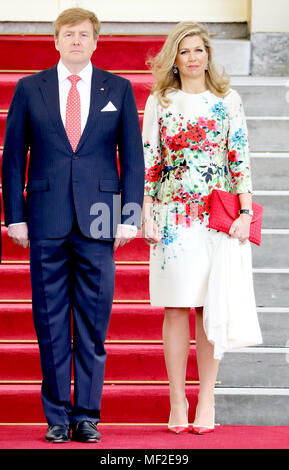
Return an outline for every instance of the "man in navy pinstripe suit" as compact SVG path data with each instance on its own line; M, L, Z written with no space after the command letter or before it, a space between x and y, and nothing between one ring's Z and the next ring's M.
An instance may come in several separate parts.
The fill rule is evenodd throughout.
M94 13L75 7L63 12L55 22L55 45L60 54L60 61L56 66L18 81L8 115L4 147L2 171L5 222L8 227L8 235L17 243L30 248L33 317L39 345L43 377L41 395L45 415L49 426L46 439L51 442L68 442L72 427L72 439L85 442L98 442L101 438L96 426L99 421L106 355L104 345L113 301L115 268L113 254L115 249L135 237L140 220L140 210L132 214L131 208L141 207L143 199L144 166L140 126L133 91L129 81L92 66L90 59L95 48L100 26ZM67 125L68 111L74 116L79 112L79 121L73 117L71 125L79 124L78 131L72 128L72 133L80 133L78 144L73 147ZM28 149L30 153L26 199L23 195ZM71 402L71 367L72 355L74 366L74 403ZM71 98L72 76L76 77L76 93L78 108L74 109L76 98ZM73 354L71 350L71 309L73 313ZM119 152L120 178L117 166L117 147ZM101 222L95 231L96 214ZM115 203L121 193L120 204ZM106 209L101 216L101 207Z

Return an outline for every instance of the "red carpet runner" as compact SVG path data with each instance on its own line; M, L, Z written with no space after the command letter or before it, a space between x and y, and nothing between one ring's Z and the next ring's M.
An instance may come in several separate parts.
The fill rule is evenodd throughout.
M0 426L0 448L5 449L64 449L68 450L73 449L166 449L288 449L288 431L287 427L279 426L268 427L248 426L221 426L213 433L207 435L199 436L190 433L179 436L166 432L164 426L125 426L111 426L99 425L99 429L102 435L102 439L101 443L88 445L80 443L72 442L64 444L52 444L46 443L43 436L46 428L43 426L27 426L23 425L18 427L6 426Z

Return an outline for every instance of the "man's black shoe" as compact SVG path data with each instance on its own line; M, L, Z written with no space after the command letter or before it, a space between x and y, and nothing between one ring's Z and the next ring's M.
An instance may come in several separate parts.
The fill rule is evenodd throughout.
M69 442L70 440L70 426L68 425L52 425L48 427L48 431L46 435L46 441L54 443L62 443Z
M73 424L72 425L72 439L76 441L83 442L91 443L100 442L101 438L101 434L98 432L96 423L89 421L80 421L80 422Z

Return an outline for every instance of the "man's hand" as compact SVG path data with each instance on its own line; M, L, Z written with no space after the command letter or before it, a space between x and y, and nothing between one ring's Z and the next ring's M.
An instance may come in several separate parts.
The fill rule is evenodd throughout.
M116 233L115 238L113 249L115 251L119 246L123 246L137 236L137 227L133 226L125 225L118 225Z
M14 243L19 245L25 248L29 247L30 244L28 236L28 228L26 223L20 223L8 227L8 236L12 239Z

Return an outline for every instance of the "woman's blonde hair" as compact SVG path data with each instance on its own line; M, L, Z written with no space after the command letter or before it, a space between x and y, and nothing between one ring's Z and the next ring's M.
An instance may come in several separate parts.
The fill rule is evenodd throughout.
M208 56L208 68L205 73L205 79L207 88L217 96L224 97L230 89L230 78L223 68L222 74L218 71L213 61L212 46L209 36L209 32L201 24L190 22L180 22L171 30L160 52L155 57L149 58L146 62L155 77L155 82L150 93L155 93L160 104L166 107L171 103L170 99L166 96L169 92L177 90L181 88L181 83L179 73L173 74L173 67L177 55L180 42L186 37L191 36L198 36L203 40Z

